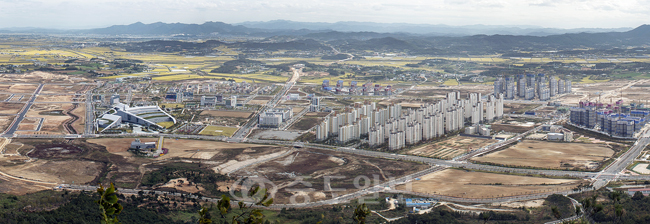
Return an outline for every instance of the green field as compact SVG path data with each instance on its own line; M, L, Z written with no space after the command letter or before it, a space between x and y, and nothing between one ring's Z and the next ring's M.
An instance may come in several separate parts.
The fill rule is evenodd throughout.
M217 126L209 125L203 130L198 134L203 135L220 136L224 136L228 137L233 136L234 132L238 130L238 128L234 127L229 127Z

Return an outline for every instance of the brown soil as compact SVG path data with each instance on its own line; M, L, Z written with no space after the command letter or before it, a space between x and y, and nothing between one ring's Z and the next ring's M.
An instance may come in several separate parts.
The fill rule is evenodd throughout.
M505 196L522 195L526 194L569 190L574 188L579 184L587 181L582 180L541 178L522 176L476 172L453 169L445 169L447 170L437 172L424 176L419 180L412 182L411 187L412 191L417 192L468 198L499 197ZM396 186L398 190L407 190L409 185Z
M459 136L455 136L446 140L423 146L409 151L408 153L414 155L446 159L450 159L462 154L470 150L475 150L493 143L497 142L497 140L488 139L480 138Z
M13 93L32 93L37 89L38 85L36 84L0 84L0 92Z
M252 114L252 112L231 111L214 111L206 110L202 112L201 115L207 115L215 117L229 117L246 118L250 117Z
M574 168L593 169L597 168L598 164L612 156L615 152L607 145L601 144L570 143L527 140L522 141L522 142L508 148L485 156L472 159L473 161L486 162L505 165L524 166L546 168Z
M4 132L4 131L11 123L14 119L16 117L12 116L0 116L0 133Z
M44 118L43 124L41 130L41 131L62 134L68 134L63 125L66 120L71 119L71 117L66 115L49 115L43 114L43 112L59 110L66 111L72 108L74 106L71 104L57 104L54 103L50 104L34 104L28 112L26 116L29 117L35 117ZM81 105L77 107L84 107L84 105Z
M35 149L26 155L35 158L47 159L56 158L71 158L76 156L84 151L82 148L72 145L60 143L56 143L52 144L40 144L34 145Z
M266 177L276 185L275 199L276 203L290 203L289 198L294 195L303 195L295 201L302 202L306 196L312 201L322 200L332 198L332 193L340 195L360 190L354 185L356 177L360 177L357 186L371 186L378 182L384 182L391 178L397 178L428 168L425 165L407 162L387 160L344 154L321 150L309 149L303 149L282 157L257 165L247 167L233 174L247 176L256 175ZM341 192L332 192L326 191L325 176L338 176L331 179L329 187L334 188L343 188ZM304 183L296 183L296 178L291 175L303 176ZM372 182L367 184L363 180L368 180Z
M36 102L70 102L74 101L71 99L76 97L73 95L39 95L35 101Z
M42 89L41 93L50 93L69 94L73 94L78 92L82 92L84 90L88 88L88 86L86 85L44 85L43 89Z
M0 114L16 114L20 112L20 110L26 105L23 103L14 103L4 102L0 102Z
M523 126L519 125L501 124L492 124L491 126L492 132L497 133L501 131L503 131L513 133L523 133L534 128L536 126Z

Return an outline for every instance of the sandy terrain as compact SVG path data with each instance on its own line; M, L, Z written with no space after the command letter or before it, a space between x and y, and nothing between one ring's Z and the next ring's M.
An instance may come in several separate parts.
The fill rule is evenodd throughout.
M79 119L72 124L72 125L78 133L83 133L83 132L85 128L85 121L86 109L85 104L79 104L76 109L71 112L79 117Z
M222 150L233 149L240 149L262 147L269 147L264 145L247 144L239 143L229 143L210 141L180 139L176 140L176 139L165 138L164 140L163 147L169 149L169 153L161 158L179 157L190 158L197 158L202 159L206 158L210 159L211 158ZM98 144L106 147L109 152L122 155L129 155L127 151L134 138L102 138L98 139L88 139L88 142ZM139 138L143 142L157 142L159 138Z
M72 107L72 104L34 104L28 112L26 116L29 117L35 117L44 118L43 124L41 130L45 132L52 132L61 134L67 134L63 126L63 123L72 117L65 115L44 115L39 113L49 111L61 110L65 111ZM80 105L81 108L85 105Z
M414 155L430 157L439 158L450 159L462 154L468 151L480 148L496 142L497 140L469 137L459 136L455 136L444 141L438 142L420 147L409 151L408 153Z
M581 180L567 179L556 179L509 175L467 171L454 169L448 169L443 171L437 172L424 176L419 180L412 182L412 191L424 193L428 193L467 198L496 197L528 194L541 192L570 190L579 184L586 181ZM405 190L408 185L397 186L397 190Z
M82 91L89 88L91 86L76 84L78 85L45 85L42 90L41 93L52 93L69 94L78 93L76 92Z
M508 148L485 156L472 159L473 161L486 162L497 164L551 168L568 168L577 167L591 169L596 168L599 162L612 156L614 152L611 148L604 144L565 143L561 142L554 142L531 140L524 140L524 141Z
M23 103L16 103L0 102L0 114L16 114L20 112L20 110L26 105Z
M8 174L19 177L23 177L32 180L36 180L55 183L73 183L82 184L92 181L100 172L103 164L92 161L68 160L56 161L39 160L21 165L0 167L0 170Z
M529 208L534 207L542 207L545 200L543 199L537 199L539 200L535 200L516 202L510 202L498 203L494 203L490 204L490 206L501 207L499 206L514 208L518 208L525 207Z
M269 100L252 100L247 104L258 105L262 105L268 103Z
M251 116L252 112L232 111L214 111L206 110L202 112L201 115L208 115L216 117L230 117L247 118Z
M633 171L637 172L641 174L650 174L650 169L648 167L650 164L642 163L637 165L633 168Z
M17 195L24 195L29 193L33 193L39 191L51 189L56 185L52 184L42 184L28 181L24 181L8 177L4 175L0 174L0 193L3 193Z
M71 99L75 97L74 95L39 95L35 101L36 102L70 102L74 101Z
M218 166L213 168L214 171L218 173L225 174L232 172L244 167L267 160L280 156L289 152L288 150L285 150L265 155L256 158L252 158L244 160L230 160L227 162Z
M178 178L176 179L172 179L167 183L159 187L162 188L173 188L182 191L190 193L196 193L205 190L203 187L199 186L197 190L197 185L192 184L191 186L189 182L186 178Z
M311 201L320 200L356 191L367 186L363 180L369 180L373 182L382 182L394 178L398 178L417 171L427 168L426 165L400 161L386 160L313 149L299 149L270 161L249 166L230 175L233 176L258 176L266 178L259 181L272 181L277 187L275 193L275 202L280 203L289 203L290 196L299 196L296 202L302 202L304 197L308 197ZM298 176L303 176L306 184L298 184L294 182ZM362 178L360 182L355 186L355 178ZM337 176L326 182L326 176ZM339 188L332 193L329 188Z
M44 72L36 71L31 73L23 74L0 74L0 82L6 82L29 83L66 83L73 84L83 82L87 82L91 81L83 77L63 75Z
M37 89L38 85L36 84L0 84L0 92L13 93L32 93Z

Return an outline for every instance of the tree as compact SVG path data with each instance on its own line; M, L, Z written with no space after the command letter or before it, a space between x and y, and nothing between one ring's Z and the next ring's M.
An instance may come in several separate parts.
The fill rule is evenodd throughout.
M644 198L643 192L642 194L640 191L637 191L632 197L631 199L632 199L636 201L641 200Z
M204 207L199 211L199 215L200 217L198 222L200 223L198 224L211 224L212 222L210 213L208 209Z
M365 221L368 215L370 215L371 212L370 211L365 203L358 205L354 211L353 219L359 224L365 224Z
M103 224L113 224L119 222L117 215L124 209L118 202L117 191L115 188L113 183L111 183L109 188L104 188L101 184L97 190L101 198L95 202L99 205L102 217L101 222Z
M248 193L248 197L253 199L254 202L247 206L243 201L238 202L239 210L240 210L239 214L234 214L230 222L227 220L226 215L232 211L230 203L230 198L224 195L221 200L218 201L217 206L220 212L221 216L225 221L225 223L236 224L258 224L265 223L265 219L261 209L254 209L251 207L258 206L262 206L266 207L270 206L273 202L273 198L269 198L269 194L266 189L261 189L258 185L250 189Z

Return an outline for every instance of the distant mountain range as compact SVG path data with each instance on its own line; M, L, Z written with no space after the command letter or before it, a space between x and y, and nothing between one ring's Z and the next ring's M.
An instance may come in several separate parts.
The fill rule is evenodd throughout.
M607 29L599 28L586 28L568 29L546 28L535 26L510 26L488 25L476 25L458 26L422 24L394 23L353 22L338 22L334 23L312 22L299 22L284 20L274 20L266 22L246 22L235 24L244 26L250 28L266 29L285 30L299 30L303 29L312 30L321 30L345 32L367 32L390 33L406 33L437 36L466 36L483 34L484 35L519 35L542 36L570 33L580 33L584 32L588 33L605 32L623 32L633 29L628 27Z
M0 29L0 33L29 33L52 34L93 34L116 35L173 35L177 34L190 35L241 35L258 36L303 35L314 33L331 32L343 32L397 34L432 36L461 36L484 35L511 35L544 36L572 33L626 32L633 28L614 28L610 29L596 28L586 28L568 29L546 28L534 26L507 26L485 25L454 26L442 25L395 23L349 22L324 23L316 22L299 22L284 20L274 20L266 22L247 22L235 24L229 24L221 22L208 22L200 24L166 23L159 22L150 24L146 24L139 22L128 25L116 25L104 28L76 30L62 30L26 27L22 28L8 28Z
M238 44L237 47L253 49L299 49L308 50L328 48L332 46L342 50L373 50L404 51L416 54L454 54L458 53L487 54L515 51L556 50L568 50L578 48L596 48L601 49L624 48L632 46L650 46L650 25L643 25L633 29L625 29L621 32L616 29L601 29L602 32L595 32L600 29L571 30L562 30L567 33L548 35L521 35L503 34L526 30L537 33L560 32L560 29L549 29L530 27L519 28L477 25L473 26L455 27L439 25L428 25L390 24L347 22L335 23L303 23L287 21L271 21L262 23L251 22L234 25L220 22L208 22L201 24L164 23L119 25L96 29L76 30L64 30L32 29L28 28L0 31L0 33L29 33L79 35L90 34L111 36L128 35L135 35L152 39L207 39L226 36L235 36L260 37L264 39L247 41ZM157 43L152 46L152 50L169 45L169 43ZM451 32L452 30L467 32L465 35L433 32ZM184 46L181 48L202 49L201 45ZM475 34L476 30L482 30L493 34ZM354 31L336 31L331 28ZM489 31L497 29L505 30L503 32ZM145 50L146 46L135 46ZM364 29L376 31L358 31ZM587 32L571 33L579 31L591 31ZM217 42L208 44L226 44ZM448 31L442 31L445 26ZM375 32L379 30L386 32Z

